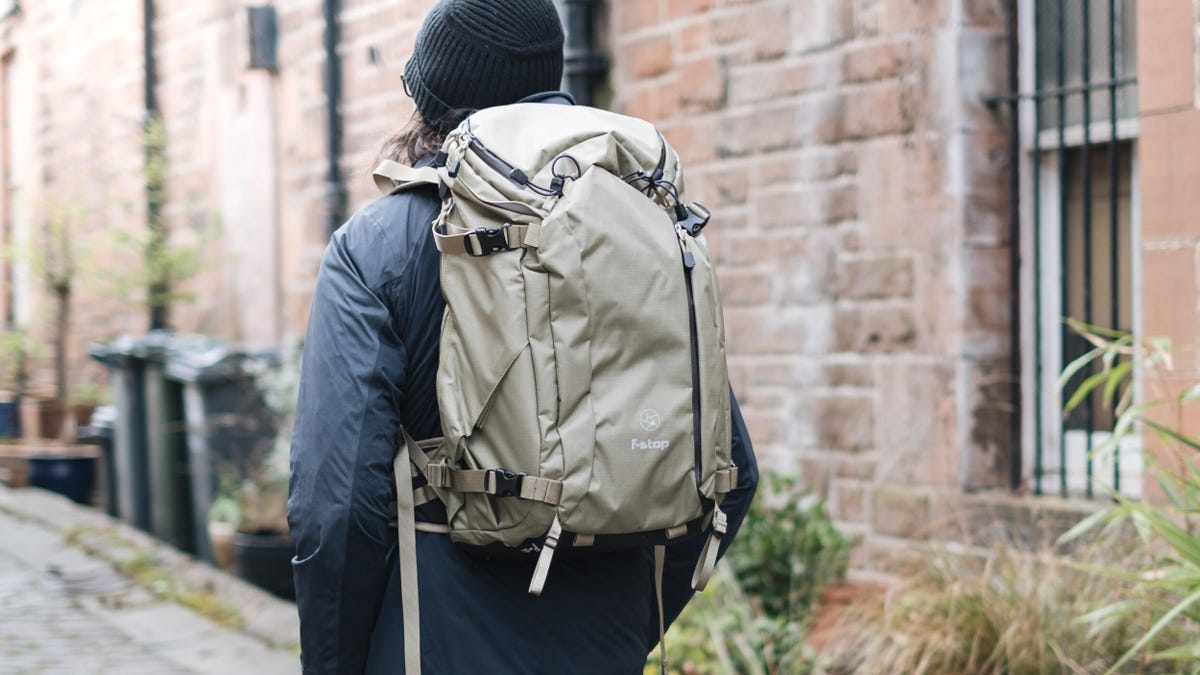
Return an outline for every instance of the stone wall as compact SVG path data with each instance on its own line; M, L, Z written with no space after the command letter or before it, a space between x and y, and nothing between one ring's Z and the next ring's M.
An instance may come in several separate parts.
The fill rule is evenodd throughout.
M689 195L715 211L708 235L719 262L734 384L764 465L795 473L829 500L836 518L867 535L859 565L868 566L876 553L931 533L953 494L1009 486L1009 276L1007 119L981 102L1007 89L1001 0L609 0L604 21L612 107L656 122L685 159ZM319 0L278 0L279 70L248 70L246 12L240 0L158 0L159 101L165 123L168 202L165 214L174 242L198 246L199 273L185 286L197 299L175 306L174 325L236 339L271 342L302 334L327 227L323 22ZM142 59L140 3L80 0L72 3L23 3L24 11L0 24L13 170L19 181L3 198L22 241L31 241L47 197L81 205L87 265L77 289L71 344L79 373L104 381L83 355L87 341L145 328L145 311L117 303L136 263L136 246L110 232L145 230L145 194L141 179ZM1186 346L1178 375L1200 372L1200 237L1193 220L1200 166L1178 139L1200 137L1200 66L1199 0L1162 0L1139 14L1141 125L1139 148L1144 333L1169 333ZM350 211L375 197L368 173L380 142L413 112L399 79L416 31L433 0L343 0L340 12L344 134L343 171ZM22 319L44 336L48 309L29 264L17 265ZM37 386L50 382L43 366Z
M709 236L719 261L734 384L760 455L765 464L800 475L810 487L829 497L835 518L859 524L874 539L919 536L929 528L931 496L943 491L1007 486L1009 414L1007 407L1009 261L1004 126L981 99L1005 91L1003 24L999 3L938 0L899 3L876 0L800 3L778 0L667 0L612 3L610 20L615 108L656 121L686 161L689 196L714 208Z

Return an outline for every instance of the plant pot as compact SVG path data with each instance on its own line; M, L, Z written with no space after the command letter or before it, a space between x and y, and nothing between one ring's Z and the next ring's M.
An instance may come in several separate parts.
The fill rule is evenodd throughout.
M232 523L208 521L208 536L212 548L214 563L221 569L228 572L235 572L234 538L236 533L236 528Z
M21 426L19 398L14 396L9 392L3 392L0 396L0 438L21 438Z
M289 534L273 531L236 532L233 537L233 551L236 574L243 579L283 598L294 600L295 594L291 563L294 550L292 541Z
M22 401L20 405L20 413L21 429L26 440L48 439L61 439L63 435L63 424L65 412L61 403L54 399L43 399L29 398Z
M63 495L80 504L90 505L95 481L95 457L69 456L31 456L28 460L28 482L30 486L42 488Z

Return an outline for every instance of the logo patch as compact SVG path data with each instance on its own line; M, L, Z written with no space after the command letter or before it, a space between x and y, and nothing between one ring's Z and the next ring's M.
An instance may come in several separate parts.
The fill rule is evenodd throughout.
M655 431L660 427L661 421L658 413L651 409L644 409L639 416L639 425L646 431Z
M669 447L669 441L665 440L644 440L633 438L631 441L631 450L664 450Z

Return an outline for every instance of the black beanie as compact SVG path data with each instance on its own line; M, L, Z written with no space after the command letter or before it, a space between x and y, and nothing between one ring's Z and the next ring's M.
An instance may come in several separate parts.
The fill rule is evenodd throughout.
M532 94L559 88L563 70L563 29L552 0L441 0L429 13L417 37L413 54L405 67L405 82L423 119L443 131L454 121L446 119L448 114L459 109L473 110L512 103Z

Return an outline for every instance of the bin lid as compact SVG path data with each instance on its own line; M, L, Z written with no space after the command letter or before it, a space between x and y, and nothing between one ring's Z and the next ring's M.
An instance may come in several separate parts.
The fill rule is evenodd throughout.
M232 344L204 336L175 336L166 353L164 375L170 379L187 383L210 383L238 379L261 370L265 366L279 363L279 356L274 348Z
M145 361L161 362L168 348L176 336L166 331L153 331L140 335L123 335L104 343L91 343L88 352L93 359L113 368L122 368L136 366Z

